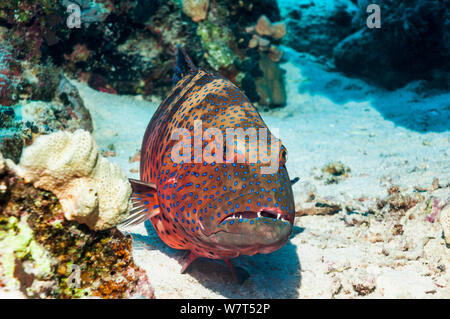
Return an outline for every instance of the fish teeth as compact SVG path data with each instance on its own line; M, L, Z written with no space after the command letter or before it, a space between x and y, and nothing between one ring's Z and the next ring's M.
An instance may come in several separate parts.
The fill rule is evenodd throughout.
M280 219L281 215L282 214L278 214L277 217L277 219Z
M261 213L259 212L258 211L257 215L260 219L261 217Z

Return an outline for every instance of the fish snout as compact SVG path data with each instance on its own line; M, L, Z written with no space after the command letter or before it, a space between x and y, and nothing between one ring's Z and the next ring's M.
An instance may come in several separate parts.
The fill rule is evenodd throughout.
M285 223L293 223L292 219L287 213L282 211L279 207L265 207L255 211L243 211L230 214L223 217L219 223L219 226L228 222L232 224L237 220L239 222L245 221L244 222L250 221L252 225L252 221L257 221L267 219L272 219L273 221L277 221Z
M292 223L291 219L288 214L287 214L277 207L266 207L261 209L257 212L258 216L262 217L271 218L275 218L282 221L286 221Z
M277 250L287 242L292 232L293 225L288 215L276 207L264 207L257 211L243 211L228 215L221 220L217 227L218 231L214 235L215 239L219 243L229 246L233 246L240 250L244 251L248 254L261 253L268 253Z

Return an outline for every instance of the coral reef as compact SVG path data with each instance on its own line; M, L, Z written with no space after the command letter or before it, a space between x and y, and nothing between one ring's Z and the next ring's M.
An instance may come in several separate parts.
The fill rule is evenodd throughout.
M98 1L92 0L68 0L39 2L34 0L25 0L18 5L8 0L0 10L0 20L6 27L6 33L14 50L21 53L19 59L35 63L39 61L46 66L49 60L68 74L88 83L92 87L103 92L123 94L140 94L150 99L152 95L164 96L171 87L176 44L186 47L197 66L210 68L220 72L242 87L251 100L265 106L273 107L285 104L284 94L274 92L260 97L255 87L255 81L260 78L266 81L279 81L274 85L266 85L265 90L284 88L284 77L267 78L271 76L260 68L259 60L268 54L277 68L282 52L277 48L281 38L285 32L284 25L278 22L280 18L277 2L273 0L229 1L190 0L148 1L137 0L124 2L113 0ZM255 24L262 14L275 23L262 26L264 20L257 26L274 39L264 53L247 45L251 37L244 29ZM69 4L77 4L80 9L80 28L67 27L69 16L66 9Z
M7 290L20 290L26 298L77 298L90 297L113 298L127 298L135 296L153 298L153 291L144 272L134 264L131 254L131 239L123 235L116 229L99 232L93 231L84 225L65 219L63 210L57 198L51 193L34 187L17 176L9 166L11 162L5 165L0 153L0 286Z
M0 105L9 105L11 102L11 81L10 68L11 50L8 46L4 45L0 47Z
M82 104L76 104L82 106L82 108L75 109L71 107L69 103L62 104L61 102L53 101L49 102L39 101L24 101L11 107L5 106L0 107L0 117L3 121L0 125L0 150L6 157L18 162L21 154L23 145L28 145L32 143L33 139L41 134L47 134L59 130L63 130L74 131L81 128L92 130L92 123L89 114ZM64 92L62 96L69 96ZM81 114L85 113L85 117Z
M62 129L72 131L81 128L89 131L93 129L91 117L79 95L78 91L52 63L36 64L21 57L22 51L13 49L10 37L5 36L5 28L0 28L0 119L0 150L5 156L16 162L19 160L23 146L31 143L34 137L40 134L47 133Z
M15 169L18 175L22 177L27 182L31 182L36 187L50 191L58 197L67 219L86 224L93 230L103 230L118 224L126 217L131 206L131 187L126 176L120 169L117 164L111 164L107 159L100 155L96 144L89 132L78 130L72 133L62 131L38 137L31 146L25 148L19 164Z
M252 38L249 42L248 47L251 48L258 48L259 51L267 53L269 57L272 61L276 62L280 61L283 53L276 45L272 44L267 37L272 38L276 40L280 40L285 36L286 32L286 26L284 23L280 22L272 24L268 18L264 15L262 15L254 26L247 27L246 30L248 33L253 34Z

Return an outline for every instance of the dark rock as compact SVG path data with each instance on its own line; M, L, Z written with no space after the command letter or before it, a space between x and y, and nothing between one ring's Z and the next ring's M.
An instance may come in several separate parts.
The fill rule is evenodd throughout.
M16 120L16 116L13 108L8 106L0 106L0 153L2 153L4 157L9 158L17 163L19 161L22 150L23 144L22 134L20 130L20 127Z
M91 117L89 111L85 108L84 103L80 96L77 88L73 85L63 76L60 80L58 85L55 90L54 95L54 100L65 106L66 109L68 109L69 113L74 113L77 120L77 126L87 131L92 132L93 130L93 125Z
M326 1L316 0L299 0L297 6L286 8L286 12L287 34L283 41L288 45L300 52L307 52L313 55L331 57L335 46L346 37L356 31L352 23L353 17L357 11L357 7L349 0Z
M218 3L226 9L227 13L230 17L235 22L237 26L244 27L251 24L254 24L261 15L265 15L273 22L280 21L281 17L279 8L278 4L276 0L254 0L240 1L220 0L216 0L217 4Z
M139 23L143 23L147 22L149 18L155 14L157 10L160 5L161 0L137 0L136 5L132 11L131 9L130 15L134 22Z
M395 89L403 86L407 83L414 80L433 80L435 76L441 77L440 83L441 87L446 88L450 87L447 74L450 70L450 49L448 40L450 31L450 12L447 5L442 2L432 1L397 1L383 0L381 4L382 15L381 29L370 29L365 26L365 20L368 14L361 14L359 24L363 28L346 38L336 46L333 53L336 67L348 75L361 77L388 89Z
M13 160L13 162L18 163L22 152L23 144L23 139L21 133L11 129L0 129L0 151L4 156L6 158Z

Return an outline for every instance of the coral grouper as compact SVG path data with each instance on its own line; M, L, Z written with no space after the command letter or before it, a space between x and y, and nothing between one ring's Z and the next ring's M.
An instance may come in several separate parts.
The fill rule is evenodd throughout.
M174 86L169 95L161 104L148 125L142 143L140 167L140 180L132 180L134 207L129 218L124 224L135 224L150 219L160 238L170 247L189 251L183 262L182 272L198 257L222 259L234 270L229 260L242 254L270 253L282 247L288 240L292 230L295 211L291 183L285 166L287 153L280 141L271 134L257 111L244 94L230 81L212 72L196 68L182 49L178 48ZM230 143L230 132L241 132L245 130L246 134L233 138Z

